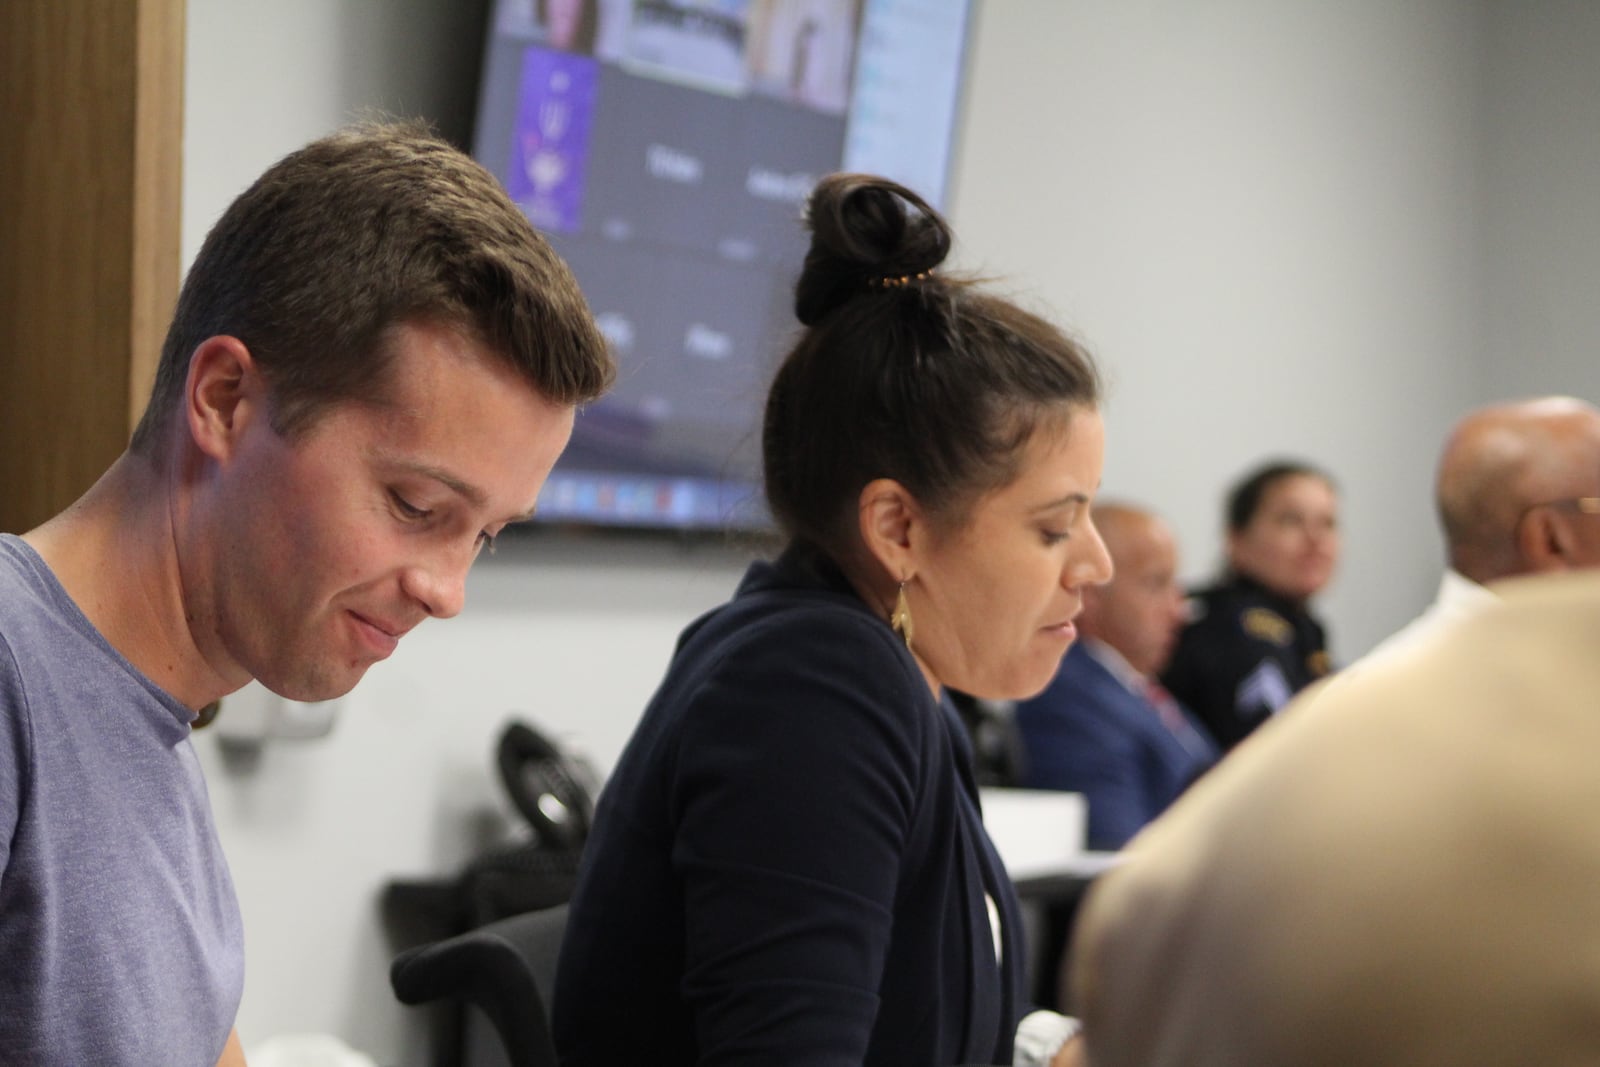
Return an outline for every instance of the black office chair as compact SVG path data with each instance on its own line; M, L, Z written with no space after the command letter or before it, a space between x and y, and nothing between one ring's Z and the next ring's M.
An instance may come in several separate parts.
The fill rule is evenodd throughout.
M1015 720L1014 702L983 700L946 687L945 698L958 714L971 745L975 775L978 785L1009 788L1022 786L1026 763L1025 750Z
M440 1000L452 1000L479 1008L492 1024L506 1052L510 1067L558 1067L548 1013L553 994L556 965L567 916L566 904L503 919L458 935L400 953L391 964L391 985L399 1001L413 1006Z

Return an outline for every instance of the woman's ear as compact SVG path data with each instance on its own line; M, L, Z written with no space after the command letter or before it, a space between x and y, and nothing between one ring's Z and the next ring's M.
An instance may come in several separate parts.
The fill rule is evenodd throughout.
M1243 537L1239 531L1233 530L1227 530L1224 535L1223 544L1223 557L1228 570L1232 572L1237 572Z
M191 356L184 391L184 415L194 446L210 458L222 459L230 454L250 415L259 409L263 399L263 382L244 343L232 336L218 335L207 338L198 345Z
M893 479L879 478L864 487L858 497L858 521L861 540L868 553L895 582L908 581L916 572L913 549L915 529L922 520L921 512L915 499L905 487Z

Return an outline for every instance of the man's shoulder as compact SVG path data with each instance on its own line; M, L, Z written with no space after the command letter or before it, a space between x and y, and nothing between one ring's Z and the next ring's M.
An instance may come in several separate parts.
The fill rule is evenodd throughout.
M148 686L94 627L36 552L18 537L0 537L0 700L13 708L26 704L33 715L62 703L67 706L100 705L129 685L143 690Z
M1103 726L1138 717L1138 713L1150 711L1146 702L1117 679L1111 670L1083 649L1076 646L1064 660L1056 677L1047 689L1036 697L1018 703L1017 712L1019 720L1044 716L1061 716Z
M1151 1026L1160 1013L1125 1009L1147 992L1150 964L1179 958L1197 944L1234 945L1244 938L1281 937L1316 953L1220 953L1188 971L1202 980L1164 990L1176 1001L1200 1003L1218 989L1255 1001L1307 981L1309 959L1326 975L1399 970L1420 1004L1435 1004L1441 982L1462 985L1459 1003L1487 1003L1556 979L1582 990L1590 975L1556 973L1548 947L1582 923L1589 907L1571 872L1600 868L1598 841L1572 813L1592 811L1598 794L1592 756L1600 742L1593 696L1600 684L1600 579L1600 573L1496 585L1503 601L1425 640L1413 653L1307 692L1300 704L1243 743L1138 840L1124 862L1098 882L1074 928L1079 974L1095 994L1085 1009L1086 1027L1111 1049L1157 1039L1194 1051L1199 1041L1248 1028L1197 1031ZM1495 966L1459 968L1459 932L1493 915ZM1421 932L1396 956L1393 940L1361 935L1377 928ZM1427 921L1420 927L1415 900L1429 900ZM1303 1043L1305 1028L1273 1031ZM1250 1037L1235 1047L1273 1050ZM1500 1058L1457 1059L1453 1062L1511 1062ZM1362 909L1349 907L1357 882Z
M21 538L11 534L0 533L0 590L9 593L30 588L36 585L35 569L33 565L36 555ZM0 613L12 605L12 597L0 598Z
M0 698L13 686L20 671L20 660L28 647L48 641L45 631L52 615L49 597L29 556L31 552L21 540L11 535L0 535Z
M1495 592L1451 570L1445 572L1434 599L1422 613L1395 632L1379 642L1363 656L1341 671L1341 675L1354 677L1376 665L1403 658L1424 647L1436 634L1449 631L1497 603L1499 599Z
M60 654L68 645L71 636L83 630L76 621L78 614L42 561L24 541L11 535L0 535L0 669L15 670L23 657L31 658L33 652Z
M25 541L14 535L0 533L0 634L4 634L8 628L21 626L30 621L60 615L61 591L41 558Z

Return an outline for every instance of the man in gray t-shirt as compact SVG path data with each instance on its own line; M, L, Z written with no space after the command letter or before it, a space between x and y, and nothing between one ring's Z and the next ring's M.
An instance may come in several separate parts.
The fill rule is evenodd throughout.
M93 628L26 541L0 534L0 792L0 904L0 1063L197 1063L191 1052L228 1033L239 1003L244 973L240 916L189 734L194 713L145 678Z
M189 737L196 712L253 679L291 700L329 700L346 692L417 623L461 610L466 571L484 542L527 514L571 431L575 406L603 393L613 374L611 358L570 273L486 170L425 130L373 124L339 132L285 157L234 202L207 238L183 286L146 410L126 451L77 503L21 537L0 536L0 1064L45 1067L236 1067L245 1061L234 1023L244 980L240 916Z

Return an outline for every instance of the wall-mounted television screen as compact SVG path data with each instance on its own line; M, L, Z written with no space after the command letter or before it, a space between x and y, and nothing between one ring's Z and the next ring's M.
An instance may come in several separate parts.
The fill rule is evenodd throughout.
M496 0L490 11L473 149L573 269L619 362L614 392L580 412L571 443L540 496L537 521L683 529L759 529L769 524L760 488L760 423L766 385L793 332L792 289L807 243L800 221L806 196L821 175L844 169L895 177L938 206L943 200L969 21L968 0Z

